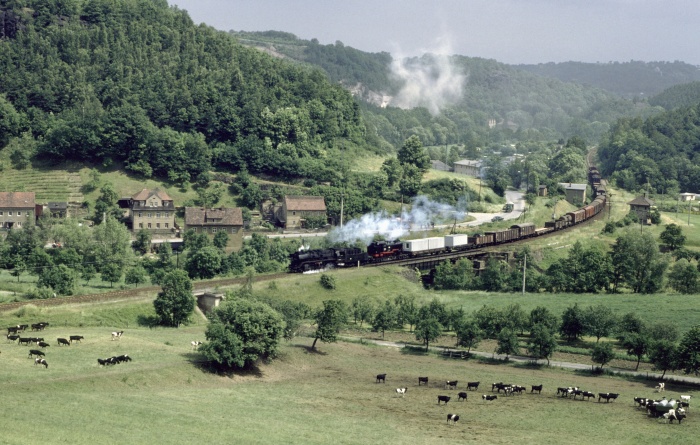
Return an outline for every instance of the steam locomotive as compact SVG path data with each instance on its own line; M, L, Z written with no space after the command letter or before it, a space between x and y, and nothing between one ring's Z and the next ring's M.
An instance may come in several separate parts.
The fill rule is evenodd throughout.
M331 248L296 252L290 256L289 272L300 273L321 270L332 267L356 267L372 263L389 262L403 259L463 251L493 246L539 236L555 231L562 230L584 222L594 217L604 210L606 203L606 189L601 183L600 174L596 167L589 167L589 180L596 196L591 203L579 209L565 214L553 221L546 222L544 228L536 228L533 223L514 224L510 228L473 235L460 234L409 240L375 241L368 245L366 251L355 247L345 248Z

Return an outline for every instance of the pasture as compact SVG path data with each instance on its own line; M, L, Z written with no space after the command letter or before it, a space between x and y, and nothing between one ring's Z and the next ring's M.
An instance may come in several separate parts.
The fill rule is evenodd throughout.
M443 359L433 354L350 343L319 344L318 353L309 350L310 338L299 338L283 345L279 359L249 371L223 375L210 372L189 344L194 339L203 339L202 324L178 329L128 328L120 341L111 341L110 333L117 326L84 327L70 326L50 326L41 334L53 344L45 351L49 369L33 365L25 347L14 344L1 345L0 388L2 395L3 443L86 443L175 444L204 443L395 444L454 444L469 441L491 444L530 443L561 443L564 436L580 443L620 443L648 444L672 438L685 443L700 432L700 427L693 409L683 425L667 425L648 417L632 405L633 396L654 396L652 381L643 383L605 376L595 377L566 371ZM611 403L562 399L555 396L557 386L578 386L594 392L620 392L620 399ZM526 393L485 403L480 395L491 394L491 383L499 381L523 385L545 385L541 395ZM96 359L127 353L134 361L106 367L99 366ZM55 346L55 336L84 335L83 343L62 347ZM482 381L478 391L468 391L468 401L458 402L457 392L466 390L466 381ZM688 393L687 389L668 385L666 396ZM460 415L457 425L446 425L448 412ZM459 380L456 390L443 389L445 380ZM437 406L437 395L451 395L449 404ZM430 376L428 385L418 386L417 376ZM377 373L387 373L386 383L375 383ZM396 395L398 387L408 387L404 398Z

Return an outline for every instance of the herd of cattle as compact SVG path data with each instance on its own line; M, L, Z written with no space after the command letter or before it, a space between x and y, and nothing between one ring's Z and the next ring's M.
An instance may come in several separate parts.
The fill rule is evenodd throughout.
M634 397L634 403L641 407L645 407L649 415L656 418L663 418L671 424L675 419L680 424L682 420L686 418L691 395L681 395L679 400L666 400L665 397L659 400L638 397ZM579 396L583 400L597 399L598 403L603 400L608 403L617 399L620 394L616 393L597 393L570 386L570 387L557 387L556 397L576 400ZM494 381L491 385L491 394L483 394L480 400L490 402L498 399L499 394L505 397L519 395L528 390L525 386ZM443 385L442 380L439 386L444 389L451 390L457 390L459 381L455 380L446 380ZM445 405L453 398L448 395L441 394L437 396L437 405ZM477 382L467 382L466 391L477 391L481 384ZM457 402L467 401L469 393L465 391L457 392ZM447 417L447 423L455 424L459 419L460 415L449 413ZM542 394L543 384L530 386L530 393ZM407 387L396 388L396 395L403 398L408 391ZM377 374L375 383L386 383L387 374ZM429 377L418 377L418 386L428 386ZM665 383L659 383L655 388L657 392L665 391Z
M17 342L18 345L30 346L35 345L42 349L50 347L43 337L22 336L29 328L32 331L43 331L49 326L49 322L40 322L29 325L24 324L8 327L6 337L8 342ZM28 358L35 358L34 365L43 365L47 370L48 364L45 358L46 353L39 349L29 349ZM97 359L99 365L112 365L133 360L127 354L111 357L104 359ZM67 338L57 337L57 346L71 346L74 342L79 343L85 338L80 335L71 335ZM112 340L120 340L124 331L112 332Z

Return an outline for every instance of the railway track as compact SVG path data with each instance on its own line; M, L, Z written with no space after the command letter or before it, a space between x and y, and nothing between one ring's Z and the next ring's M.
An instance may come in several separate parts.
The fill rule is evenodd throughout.
M142 297L146 294L155 294L161 290L160 286L148 286L146 287L93 294L88 294L56 298L31 300L25 301L5 303L0 304L0 312L5 312L17 309L30 304L39 307L50 307L70 304L93 303L111 301L122 299L135 299L138 297ZM201 291L209 290L219 287L246 283L247 277L239 277L237 278L228 278L217 280L198 281L193 283L193 291ZM278 279L289 275L285 273L255 277L253 281L260 282Z

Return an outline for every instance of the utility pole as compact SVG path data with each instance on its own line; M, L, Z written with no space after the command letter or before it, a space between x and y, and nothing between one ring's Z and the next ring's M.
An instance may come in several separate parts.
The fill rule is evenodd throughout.
M690 218L692 206L691 205L692 201L689 200L688 203L689 201L688 218L688 227L690 224Z
M524 255L523 270L523 275L522 288L522 292L523 296L525 294L526 284L526 268L527 258L527 254Z
M343 221L344 203L344 193L345 192L341 193L341 201L340 220L340 228L344 227L343 226Z

